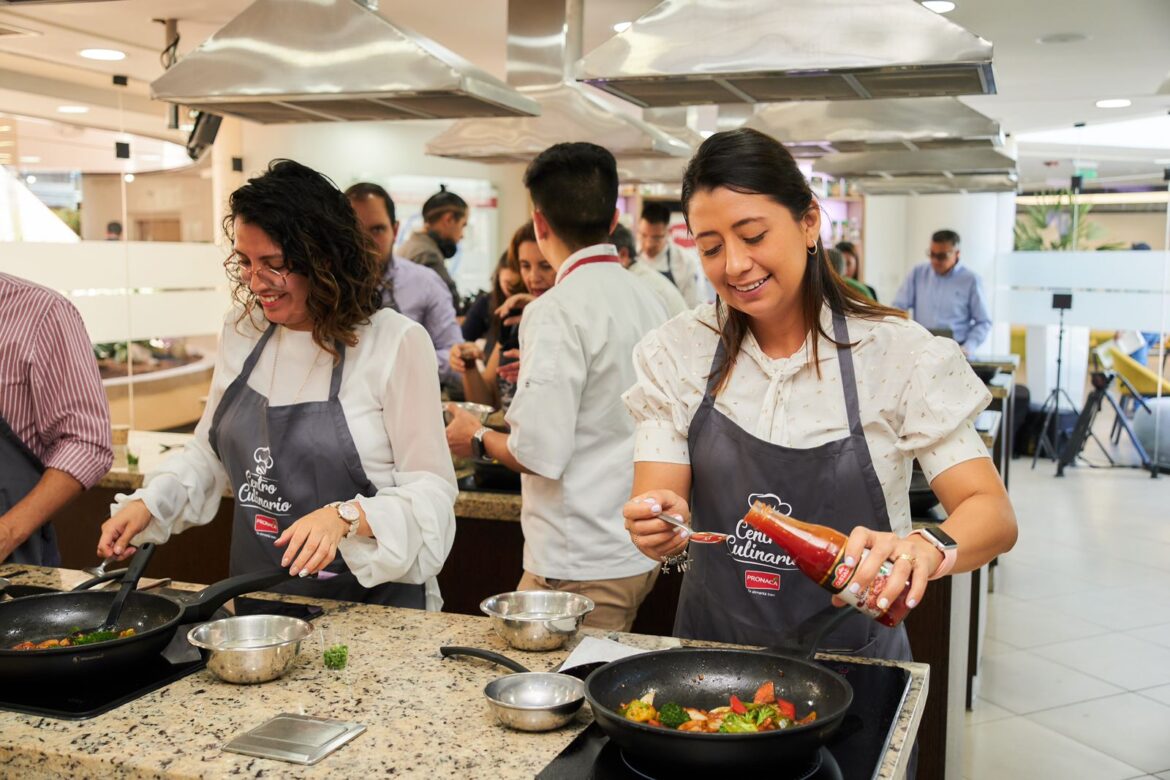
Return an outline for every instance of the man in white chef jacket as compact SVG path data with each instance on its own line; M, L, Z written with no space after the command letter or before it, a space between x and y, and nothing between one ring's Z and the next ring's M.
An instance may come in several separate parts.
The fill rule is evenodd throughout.
M585 594L597 604L584 624L609 630L630 630L639 605L653 587L659 566L638 553L624 530L621 509L631 492L634 428L622 405L621 394L636 382L631 353L643 336L667 320L662 303L645 285L632 283L607 238L616 222L617 174L614 158L605 148L589 143L560 143L546 150L530 163L524 178L533 203L535 232L542 254L557 271L555 286L525 308L520 327L520 362L517 391L506 418L511 430L507 434L487 429L475 417L452 406L453 419L447 430L448 442L456 455L483 454L522 472L522 526L525 538L524 571L518 589L557 589Z
M671 212L665 204L649 202L644 205L638 224L638 238L640 250L637 260L645 266L656 271L677 287L688 307L692 308L714 297L707 295L699 278L705 282L697 256L674 244L670 236L669 227Z

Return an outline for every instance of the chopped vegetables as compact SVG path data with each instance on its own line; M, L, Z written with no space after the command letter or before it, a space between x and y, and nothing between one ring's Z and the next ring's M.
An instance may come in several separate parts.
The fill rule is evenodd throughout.
M336 644L325 650L323 654L323 660L326 668L337 670L344 669L348 661L348 649L347 645L341 644Z
M13 646L12 650L39 650L63 647L80 646L134 636L137 631L133 628L129 628L120 632L112 631L98 631L83 633L77 629L68 637L48 639L37 643L26 641Z
M667 702L659 709L653 708L654 690L620 707L619 714L632 721L683 731L706 733L751 733L777 730L810 723L816 720L816 712L812 711L798 721L795 706L791 701L776 697L774 683L766 682L757 689L750 703L745 703L735 695L729 696L729 705L706 711L681 705L675 702Z

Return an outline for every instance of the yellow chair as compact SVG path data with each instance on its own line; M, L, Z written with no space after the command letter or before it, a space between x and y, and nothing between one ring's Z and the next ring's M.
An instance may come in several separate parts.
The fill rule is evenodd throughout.
M1144 397L1158 396L1160 387L1162 396L1170 396L1170 382L1153 371L1122 352L1115 347L1111 347L1109 351L1113 365L1113 370L1131 385L1136 393ZM1123 384L1121 390L1122 396L1129 395L1129 389Z

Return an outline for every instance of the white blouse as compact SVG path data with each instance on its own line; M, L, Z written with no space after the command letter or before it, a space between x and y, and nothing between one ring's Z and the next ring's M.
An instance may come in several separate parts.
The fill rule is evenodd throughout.
M353 497L361 504L375 536L343 539L338 547L358 581L367 588L390 581L426 585L426 609L437 610L443 606L436 578L453 544L455 530L454 503L457 493L454 471L445 438L435 353L426 330L393 310L382 309L357 331L358 345L347 348L339 398L364 471L378 492L372 497ZM237 325L238 308L227 314L206 407L191 442L146 477L144 487L129 495L117 494L112 512L131 500L142 499L155 519L133 542L161 542L189 527L206 524L213 519L230 480L208 442L211 421L225 390L241 371L244 361L268 325L255 326L247 318ZM309 332L280 328L269 340L247 382L251 388L268 397L271 406L327 400L333 357L315 344Z
M990 402L991 395L969 366L955 341L933 336L914 321L890 317L875 321L847 318L863 428L894 532L905 536L911 529L908 493L913 457L918 459L929 481L956 463L989 455L972 421ZM809 448L848 436L849 430L836 346L818 334L819 379L811 362L811 339L789 358L769 359L749 330L730 379L715 400L715 408L755 437L786 447ZM644 338L633 355L639 382L622 397L636 424L635 460L690 464L687 436L690 423L702 400L718 340L714 305L706 304L676 317ZM827 332L832 333L832 318L826 307L820 318Z

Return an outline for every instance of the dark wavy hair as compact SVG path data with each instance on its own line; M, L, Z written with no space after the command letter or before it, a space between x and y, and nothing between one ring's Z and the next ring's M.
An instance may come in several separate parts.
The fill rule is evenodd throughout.
M780 142L756 130L741 128L736 130L717 133L706 139L689 162L682 180L682 205L689 222L689 203L697 193L723 188L745 194L764 195L787 209L795 220L800 220L812 209L819 207L808 184L792 156ZM836 346L844 346L820 324L820 311L826 303L833 312L866 319L878 319L889 316L906 317L903 312L876 304L848 286L830 265L822 243L818 237L815 252L806 255L806 268L801 285L800 300L806 333L818 332ZM729 378L748 330L749 318L718 299L716 303L717 322L726 357L711 375L717 378L716 392L721 391ZM812 339L812 360L819 376L818 338Z
M224 235L234 244L236 219L259 228L281 248L288 269L309 279L307 309L313 324L313 341L333 356L335 362L341 358L336 341L352 347L357 343L357 327L367 324L381 305L381 284L378 256L373 242L362 228L346 195L326 176L292 160L275 159L261 176L253 178L230 195L228 213L223 220ZM238 322L256 313L256 298L235 271L235 253L224 262L233 283L232 296L244 309Z

